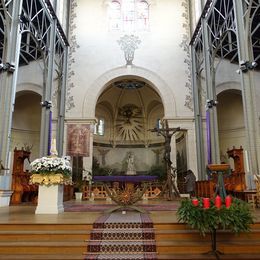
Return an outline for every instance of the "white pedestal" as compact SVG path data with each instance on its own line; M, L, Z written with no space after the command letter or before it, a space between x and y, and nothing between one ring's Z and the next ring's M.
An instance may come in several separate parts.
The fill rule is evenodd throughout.
M51 185L49 186L43 185L39 185L38 198L38 204L36 209L35 214L58 214L64 212L63 201L63 185L59 184L55 185Z
M10 202L10 198L13 192L14 191L8 190L0 190L0 207L9 206Z

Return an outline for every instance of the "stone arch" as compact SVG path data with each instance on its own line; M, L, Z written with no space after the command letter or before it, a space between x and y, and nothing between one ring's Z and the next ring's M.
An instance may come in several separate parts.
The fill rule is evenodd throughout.
M217 85L216 89L216 93L217 95L225 91L230 90L236 90L241 91L241 87L240 83L239 83L235 81L231 81L229 82L222 83L218 85Z
M37 94L41 96L42 96L42 90L43 92L42 86L41 86L37 84L27 82L29 83L24 82L26 83L23 82L22 84L18 84L17 86L16 95L18 94L18 95L25 92L32 92Z
M176 116L176 105L175 98L169 86L155 73L149 70L140 67L134 66L131 67L128 66L120 67L108 71L103 74L93 82L93 84L86 90L82 108L82 114L83 118L95 118L95 110L97 101L99 97L108 85L116 79L122 77L136 77L140 78L148 83L151 87L155 89L161 98L164 107L165 117L167 118L171 118Z

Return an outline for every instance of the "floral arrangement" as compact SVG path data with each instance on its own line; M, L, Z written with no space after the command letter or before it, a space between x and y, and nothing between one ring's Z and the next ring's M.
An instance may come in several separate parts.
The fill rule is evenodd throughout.
M70 184L72 183L71 178L71 173L72 171L69 160L62 158L54 156L49 156L51 157L45 157L39 158L35 160L30 164L32 169L32 174L30 178L30 183L33 184L43 184L47 185L58 184Z

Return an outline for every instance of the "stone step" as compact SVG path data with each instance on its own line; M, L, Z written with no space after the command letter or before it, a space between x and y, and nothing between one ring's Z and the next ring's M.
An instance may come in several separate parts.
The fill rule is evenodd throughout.
M69 230L92 230L93 227L92 224L60 224L54 223L56 224L40 224L42 223L32 224L23 223L15 224L11 224L7 223L9 224L0 224L0 230L3 231L12 231L10 230L17 231L26 231L33 230L33 231L37 230L41 231L45 230L44 231L50 230L48 231L54 230L52 231Z
M11 260L45 260L50 260L48 259L57 260L77 260L81 259L81 260L85 257L81 254L68 254L70 253L64 254L51 254L45 253L47 254L0 254L0 259ZM191 260L196 259L200 260L205 259L205 260L216 259L216 257L212 255L204 254L176 254L172 253L174 254L157 254L157 259L160 260L160 259L165 260ZM260 258L260 254L253 254L250 253L246 254L225 254L220 256L221 260L224 259L237 260L235 259L254 260L259 260Z
M204 259L207 260L212 259L216 259L216 256L214 255L203 253L205 254L176 254L172 253L174 254L157 254L157 259L160 260L160 259L165 260L191 260L196 259L200 260ZM220 255L220 259L230 259L235 260L239 259L250 260L258 260L260 259L260 255L258 254L252 254L248 253L250 254L224 254Z
M28 255L29 253L33 255L36 254L62 254L60 255L69 254L77 254L82 255L83 252L86 251L86 244L84 241L76 242L70 241L68 238L68 241L47 241L49 242L43 241L37 241L33 242L25 241L0 242L0 256L4 254L26 254Z
M45 259L60 260L82 260L84 256L81 254L69 254L71 253L63 254L48 254L47 252L44 254L4 254L0 254L0 259L11 260L17 260L21 259L30 260L36 260L40 259L45 260Z

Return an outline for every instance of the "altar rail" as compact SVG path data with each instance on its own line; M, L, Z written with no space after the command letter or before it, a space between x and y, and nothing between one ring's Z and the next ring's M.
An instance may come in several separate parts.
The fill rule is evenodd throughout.
M105 199L109 198L109 197L106 192L103 184L101 183L95 183L92 185L85 185L83 188L83 200L90 199L94 199L92 200L99 199ZM155 199L159 197L161 193L163 184L159 182L149 183L146 191L144 194L144 199Z

